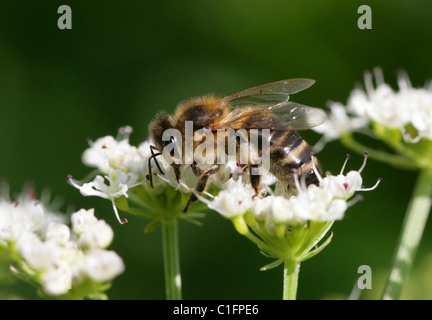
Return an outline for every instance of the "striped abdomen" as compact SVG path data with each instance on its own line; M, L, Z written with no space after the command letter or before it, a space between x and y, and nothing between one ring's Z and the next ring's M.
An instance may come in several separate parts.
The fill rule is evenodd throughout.
M287 130L289 131L272 131L270 141L270 172L282 182L287 182L289 185L293 183L293 173L297 171L300 180L305 179L306 185L313 184L318 184L318 180L313 169L313 162L318 171L320 170L318 161L312 154L312 152L309 146L300 136L296 131Z

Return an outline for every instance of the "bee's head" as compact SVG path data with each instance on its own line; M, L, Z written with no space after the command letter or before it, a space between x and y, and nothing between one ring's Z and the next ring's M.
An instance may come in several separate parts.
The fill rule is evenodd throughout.
M170 141L163 141L163 135L164 131L168 129L173 128L173 126L171 118L166 112L160 111L156 116L154 120L150 123L149 128L150 135L156 147L159 151L162 151L166 145L170 143Z

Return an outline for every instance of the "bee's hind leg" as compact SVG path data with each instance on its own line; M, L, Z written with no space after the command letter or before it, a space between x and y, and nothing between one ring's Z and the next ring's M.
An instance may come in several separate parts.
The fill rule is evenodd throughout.
M199 179L196 186L195 191L200 194L204 191L207 185L209 177L217 172L220 168L220 166L216 164L216 165L212 166L212 168L200 175ZM185 207L182 212L186 214L191 203L195 202L198 199L194 193L192 193ZM195 170L193 171L198 173L201 171L196 167L192 169Z
M250 164L249 167L250 179L251 185L255 192L255 195L252 197L254 198L258 196L260 192L259 189L260 189L261 175L259 165L254 165Z

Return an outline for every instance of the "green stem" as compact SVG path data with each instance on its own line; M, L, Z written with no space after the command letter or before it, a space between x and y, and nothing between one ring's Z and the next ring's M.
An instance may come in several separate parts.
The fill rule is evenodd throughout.
M382 298L385 299L398 299L400 298L404 283L409 273L427 221L432 202L432 168L427 168L419 173L412 197L407 210L397 248L393 261L392 266Z
M361 154L368 151L369 156L374 159L391 165L395 167L405 169L412 170L417 168L416 164L410 159L403 155L394 154L390 154L376 150L374 150L369 147L365 146L354 139L354 138L351 134L347 134L340 137L341 143L350 149Z
M181 300L181 281L180 266L179 257L178 234L178 230L177 221L176 218L162 221L163 250L164 264L165 278L166 292L166 296L167 300Z
M284 271L283 294L283 300L296 300L298 281L298 277L300 269L300 263L294 260L288 259L284 261Z

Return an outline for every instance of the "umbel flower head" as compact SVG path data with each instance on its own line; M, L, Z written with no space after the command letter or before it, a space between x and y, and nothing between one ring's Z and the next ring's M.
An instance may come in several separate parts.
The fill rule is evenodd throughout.
M240 179L229 179L217 195L210 199L196 195L212 209L231 221L238 232L257 244L263 254L277 260L263 268L263 270L276 266L288 260L301 262L311 257L323 249L329 243L330 238L317 248L318 243L325 235L334 221L342 219L348 207L357 201L352 198L356 192L374 190L381 180L380 178L372 188L363 188L361 173L365 166L367 154L365 154L364 163L358 171L350 171L344 175L344 171L349 155L347 158L339 175L322 177L315 168L315 173L319 180L319 185L307 185L295 175L296 186L298 191L296 195L287 194L277 185L274 194L262 197L254 197L254 191L250 185L245 183Z
M335 102L329 103L329 111L327 121L314 129L323 135L323 139L314 147L317 152L329 141L338 139L348 147L358 151L367 149L372 157L402 168L414 169L432 167L432 82L421 88L414 88L406 74L401 74L398 78L399 90L395 91L389 85L384 82L383 75L380 69L376 68L373 74L365 72L364 88L357 88L352 91L346 104ZM360 145L354 138L354 133L359 133L382 141L390 147L396 153L390 154Z
M98 174L90 182L81 182L69 176L67 178L70 184L79 189L83 196L97 196L111 201L116 217L120 223L124 224L128 220L120 217L119 210L149 218L151 222L146 230L150 230L164 219L179 218L194 222L203 215L199 212L205 207L201 204L197 203L190 208L186 216L182 211L189 199L197 181L197 177L192 171L191 166L182 166L180 181L177 181L176 175L171 164L167 163L162 156L156 158L151 150L152 143L148 139L141 143L137 147L130 144L129 137L132 131L131 127L127 126L119 129L119 135L115 138L111 136L106 136L90 142L90 147L84 151L82 158L84 164L97 170Z
M1 185L2 196L0 200L0 259L10 260L11 270L19 277L36 286L42 295L57 298L76 299L89 297L94 298L106 298L104 292L109 288L112 280L124 271L124 265L122 260L115 252L106 249L111 243L113 239L113 230L105 221L97 219L94 215L94 210L81 209L71 215L71 227L65 223L65 215L51 209L49 204L37 200L32 196L33 192L25 192L12 202L9 198L6 185Z

